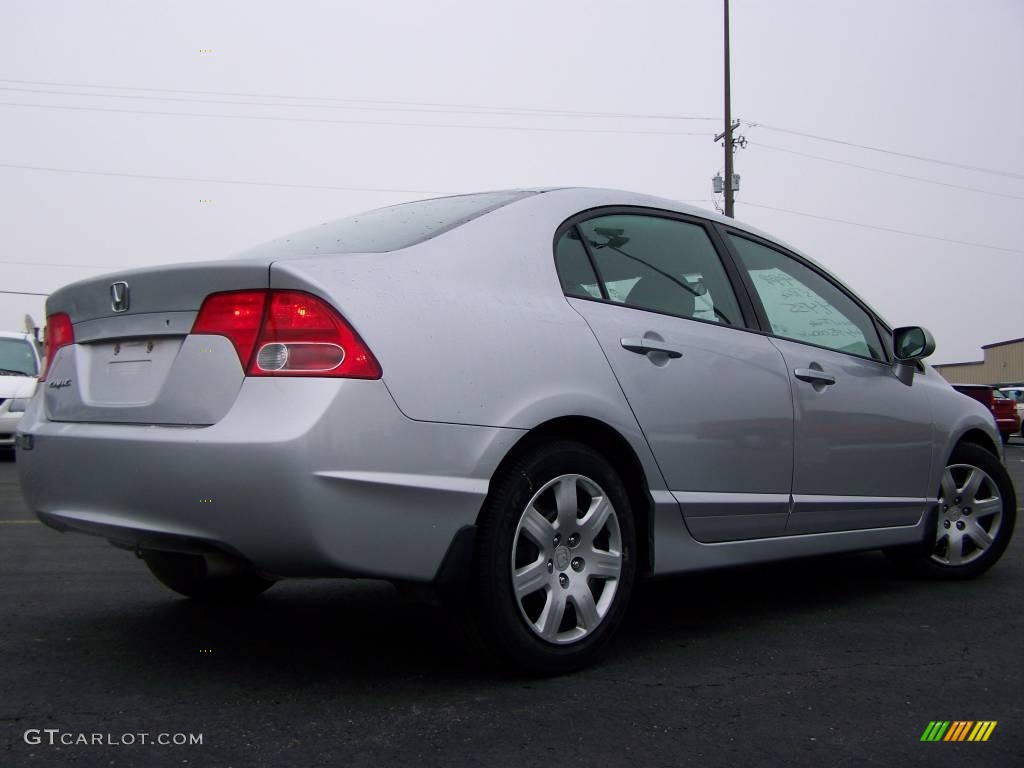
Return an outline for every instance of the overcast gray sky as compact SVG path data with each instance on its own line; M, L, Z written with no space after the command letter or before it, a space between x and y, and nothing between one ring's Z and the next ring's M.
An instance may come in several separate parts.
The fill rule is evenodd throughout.
M722 166L722 151L711 141L721 124L704 120L541 115L531 110L721 118L721 0L589 0L305 2L0 2L0 291L49 292L65 283L122 267L218 258L280 234L369 208L441 193L512 187L576 185L620 187L710 205L711 178ZM980 358L979 345L1024 335L1024 142L1024 3L1020 0L732 0L733 115L757 123L1005 173L1000 175L860 149L760 127L742 128L750 144L737 155L737 217L776 234L826 264L895 324L926 324L939 340L934 363ZM42 298L0 294L0 329L20 329L24 312L43 318ZM812 218L809 214L979 244L944 242ZM516 113L480 114L427 104L515 108ZM134 178L14 168L10 165L192 180ZM945 186L850 167L842 162L942 182ZM272 184L362 188L306 189Z

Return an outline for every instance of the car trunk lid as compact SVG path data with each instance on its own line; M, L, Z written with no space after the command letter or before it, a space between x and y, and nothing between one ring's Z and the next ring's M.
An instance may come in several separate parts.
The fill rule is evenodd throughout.
M85 280L60 289L47 301L47 314L67 313L73 326L75 344L59 349L43 384L47 416L54 421L150 424L201 426L216 423L231 407L245 377L233 344L223 336L189 334L203 300L212 293L233 290L268 288L269 260L209 262L151 268Z

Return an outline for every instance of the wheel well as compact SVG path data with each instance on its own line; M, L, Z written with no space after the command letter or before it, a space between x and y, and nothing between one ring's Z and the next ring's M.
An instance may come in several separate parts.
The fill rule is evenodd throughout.
M653 571L653 502L642 466L632 447L620 433L603 422L588 417L576 416L566 416L547 421L533 428L517 442L497 467L493 476L497 476L513 461L525 452L538 445L560 439L572 440L586 445L601 454L621 476L634 514L638 553L638 571L640 575L650 575Z
M972 429L961 436L956 445L963 443L971 443L977 445L991 453L997 457L1001 455L999 448L994 444L989 436L984 431L977 429Z

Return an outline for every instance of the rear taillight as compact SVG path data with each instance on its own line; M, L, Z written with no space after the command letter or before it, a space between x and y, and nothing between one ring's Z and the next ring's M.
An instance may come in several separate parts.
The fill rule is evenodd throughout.
M267 290L240 291L211 294L204 301L192 329L192 334L221 335L227 337L233 344L239 357L243 369L248 365L260 330L267 298Z
M381 377L381 369L373 355L351 326L330 306L323 300L310 294L296 291L271 291L265 319L256 347L256 353L248 367L247 374L254 376L296 375L303 376L323 376L376 379Z
M57 352L63 347L74 344L74 332L72 323L68 313L55 313L48 316L44 336L46 351L43 367L39 380L44 382Z
M329 305L318 297L299 291L274 290L234 292L214 294L206 298L191 333L225 335L232 340L247 376L302 376L376 379L381 377L381 369L373 355L352 327Z

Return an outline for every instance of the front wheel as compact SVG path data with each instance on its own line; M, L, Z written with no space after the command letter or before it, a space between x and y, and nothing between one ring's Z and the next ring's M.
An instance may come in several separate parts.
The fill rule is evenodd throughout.
M945 579L971 578L982 574L998 561L1008 545L1015 525L1016 511L1015 493L1009 474L996 456L981 447L971 444L960 444L953 453L943 473L940 486L935 534L923 552L920 548L902 549L895 554L922 575Z
M252 598L268 589L274 582L263 577L249 566L215 554L204 555L150 550L144 550L141 555L152 574L163 584L172 590L185 596L201 600L220 601L232 601Z
M476 634L486 650L496 651L516 669L533 674L556 674L570 671L591 662L606 644L623 618L632 590L635 573L635 531L628 495L617 473L600 454L580 443L561 441L531 450L496 478L481 517L469 605Z

